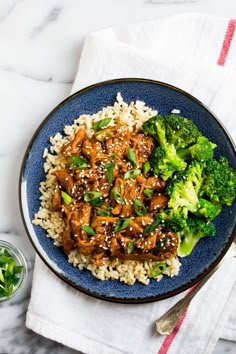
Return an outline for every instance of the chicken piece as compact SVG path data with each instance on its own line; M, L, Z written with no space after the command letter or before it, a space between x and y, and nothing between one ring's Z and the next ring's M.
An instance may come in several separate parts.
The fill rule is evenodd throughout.
M93 254L92 261L96 266L102 266L108 258L106 256L105 251L100 251L100 252Z
M106 235L111 233L113 229L114 225L118 219L119 218L107 216L106 217L102 216L95 216L92 221L91 227L95 230L97 234L104 234Z
M148 216L137 217L131 220L127 228L126 229L126 235L136 237L140 237L141 233L142 234L143 230L147 225L152 223L153 222L153 218L151 216L147 215ZM144 237L147 237L147 235L141 235Z
M61 192L59 188L58 184L56 184L53 196L52 197L52 202L51 200L53 210L56 211L60 211L62 206L61 193Z
M153 249L156 245L157 236L154 232L153 235L149 235L147 238L143 239L139 239L137 242L137 247L143 250L144 251Z
M111 211L113 215L119 215L121 212L123 206L121 204L117 204L112 210L113 211Z
M63 249L67 256L71 252L74 247L74 242L71 237L71 232L69 229L61 233L62 236L63 246Z
M160 178L153 176L148 178L147 177L145 188L150 189L156 190L156 191L160 192L164 190L166 185L165 181L164 181Z
M149 211L149 212L153 212L158 210L167 206L169 200L168 196L164 195L155 195L150 198Z
M82 202L73 207L77 210L73 210L71 214L71 228L73 233L76 237L77 240L77 238L82 239L86 239L86 234L85 232L81 230L81 226L88 225L89 226L92 209L91 205L88 203L82 203Z
M61 151L65 156L78 155L79 155L82 142L83 142L86 137L86 133L84 129L82 128L80 128L77 132L74 139L68 144L62 147Z
M63 204L62 209L61 209L63 213L64 221L65 219L65 223L70 229L70 227L71 223L70 225L72 215L72 211L70 206L65 206L67 205Z
M119 169L120 173L124 174L125 173L128 171L128 165L126 161L125 163L125 161L118 158L117 159L117 165Z
M82 240L78 239L77 242L77 246L78 248L80 253L86 256L91 255L93 253L95 246L93 241L88 239L84 240Z
M173 257L175 257L177 253L178 243L178 237L176 233L172 231L165 231L167 232L163 232L157 236L157 240L154 252L154 254L160 257L163 257L167 259Z
M131 140L132 148L135 154L137 163L139 167L143 167L142 166L149 158L151 154L154 147L154 141L152 137L150 136L146 136L142 133L135 133L131 135Z
M117 156L116 157L121 159L125 156L127 156L127 151L129 146L130 136L130 132L127 130L120 133L116 133L118 134L114 137L111 137L107 139L105 143L106 145L106 149L108 154L114 154Z
M65 170L57 170L59 171L54 171L52 174L56 176L59 183L66 192L71 196L75 195L76 191L75 192L76 187L74 183L73 177Z
M125 236L120 233L116 235L118 241L122 248L126 251L128 247L128 245L130 242L134 242L134 240L130 239L131 238Z
M131 219L131 220L128 226L125 230L125 235L133 237L140 237L141 233L142 235L143 227L138 224L135 219Z
M133 211L132 204L128 203L124 203L126 204L122 205L121 214L122 217L127 217L131 216L131 215Z
M122 208L121 213L122 217L126 217L131 216L131 215L133 212L133 207L132 207L134 199L140 199L142 202L143 197L142 192L142 188L136 180L129 180L125 182L124 189L123 197L124 199L124 204Z
M110 243L110 248L111 256L116 256L120 254L122 250L120 243L119 244L118 240L116 236L112 237L111 236Z
M97 158L100 156L104 155L101 143L97 141L93 140L85 139L82 146L82 152L88 159Z

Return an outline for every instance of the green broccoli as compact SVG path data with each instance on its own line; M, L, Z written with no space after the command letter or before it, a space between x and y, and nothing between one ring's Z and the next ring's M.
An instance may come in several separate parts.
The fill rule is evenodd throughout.
M186 169L175 174L175 176L170 181L167 186L167 192L170 198L168 203L168 207L178 212L182 211L187 218L187 216L189 211L193 213L197 212L198 208L198 204L199 200L198 195L203 179L202 177L202 173L204 166L203 162L193 161Z
M184 160L190 160L207 161L211 159L213 159L215 144L211 143L206 137L202 136L198 137L197 142L193 145L192 146L181 149L177 152L178 156Z
M225 157L220 157L218 161L216 160L211 160L207 163L203 173L204 181L200 191L200 195L204 197L208 197L213 204L228 205L228 206L232 205L236 195L236 174L234 170L230 167L228 162Z
M166 139L166 132L165 119L164 117L160 115L156 115L145 122L142 127L143 130L146 135L148 134L152 136L155 140L157 140L160 145L162 146L167 142Z
M196 215L202 216L205 218L209 220L213 220L221 211L221 206L218 204L214 204L211 202L205 199L199 197L198 208Z
M164 116L158 115L151 118L144 123L142 128L145 134L149 134L155 138L159 143L162 147L166 143L173 144L177 150L183 148L192 144L196 143L198 138L202 135L195 124L190 120L184 117L174 114Z
M171 229L176 232L183 230L186 226L186 221L185 216L180 212L175 211L172 209L162 209L158 212L157 216L161 221L161 225L162 225L167 229Z
M179 243L178 250L177 252L178 256L183 257L187 256L190 254L197 243L201 238L206 237L214 236L216 231L215 226L213 223L209 222L205 222L204 220L197 218L193 217L189 217L187 220L187 226L182 231L178 233L179 239Z
M174 172L179 171L185 168L187 164L186 163L185 161L178 157L174 146L175 145L166 143L164 146L160 146L154 149L154 150L151 155L150 160L150 164L155 175L159 175L165 180L169 179L173 174Z
M176 150L181 149L179 148L184 148L197 142L197 139L202 135L195 124L189 119L179 115L173 114L164 117L165 121L166 129L166 136L167 142L174 144Z

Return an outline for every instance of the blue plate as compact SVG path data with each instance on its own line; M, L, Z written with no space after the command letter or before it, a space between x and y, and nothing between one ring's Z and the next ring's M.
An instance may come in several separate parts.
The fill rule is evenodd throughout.
M175 87L156 81L140 79L118 79L95 84L74 94L58 105L44 120L35 133L28 147L23 161L20 179L20 201L23 220L29 237L38 254L51 270L68 284L85 293L101 299L126 303L149 302L167 298L183 291L192 286L202 278L214 267L218 264L230 246L236 233L235 223L236 219L236 202L231 208L225 207L215 221L217 231L215 237L201 239L190 256L181 259L182 265L178 276L172 278L164 277L159 283L152 279L148 287L137 282L133 287L115 280L101 281L93 277L89 271L85 270L80 271L67 262L67 258L61 249L53 245L52 239L46 237L46 232L41 227L32 225L31 221L38 210L40 205L39 183L45 179L43 168L43 150L49 146L49 137L58 132L63 132L64 125L71 125L80 114L92 114L109 105L113 105L119 91L127 103L138 99L145 102L148 106L162 114L168 114L174 109L179 109L182 115L187 117L193 121L204 135L217 145L215 152L216 156L225 155L232 167L236 169L236 156L233 143L226 130L212 112L194 97Z

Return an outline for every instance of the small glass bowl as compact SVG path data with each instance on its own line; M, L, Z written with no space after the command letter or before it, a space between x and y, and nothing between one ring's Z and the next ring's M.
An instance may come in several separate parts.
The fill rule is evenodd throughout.
M21 251L11 244L5 241L0 240L0 248L5 248L11 255L14 259L16 263L17 266L23 266L23 269L21 273L19 273L19 281L15 287L14 291L12 293L9 297L0 297L0 303L11 299L17 295L24 287L26 282L28 271L26 260L24 256Z

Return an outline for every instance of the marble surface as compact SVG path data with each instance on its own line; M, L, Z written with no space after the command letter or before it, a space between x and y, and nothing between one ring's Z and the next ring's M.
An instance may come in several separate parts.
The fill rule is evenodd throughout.
M13 300L0 306L0 354L42 354L46 353L57 354L72 354L77 352L44 338L26 329L25 324L25 314L29 300L35 254L28 240L21 220L18 203L18 181L21 162L27 145L34 131L46 114L59 102L69 95L78 64L84 38L88 32L116 24L135 22L183 12L204 12L232 17L236 17L236 4L235 0L94 0L1 0L0 5L0 103L1 110L0 169L1 194L0 205L0 239L6 240L20 247L26 256L29 268L29 275L26 288ZM236 343L219 340L213 354L236 353Z

